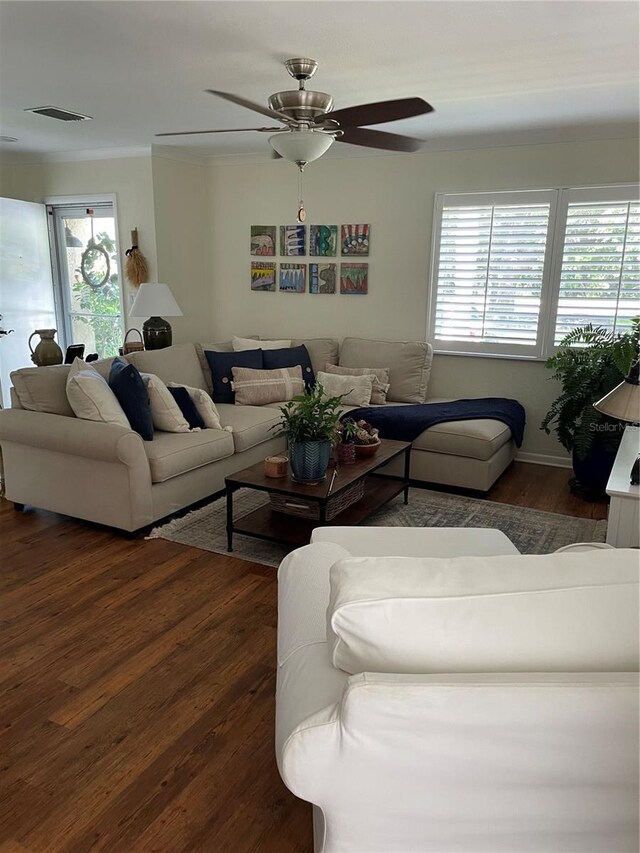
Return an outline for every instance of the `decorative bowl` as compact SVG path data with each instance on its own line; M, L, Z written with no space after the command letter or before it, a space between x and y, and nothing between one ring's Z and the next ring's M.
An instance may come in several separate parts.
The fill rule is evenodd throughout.
M381 445L381 441L379 439L377 442L365 445L354 444L355 448L356 456L361 458L365 458L373 456L377 451Z

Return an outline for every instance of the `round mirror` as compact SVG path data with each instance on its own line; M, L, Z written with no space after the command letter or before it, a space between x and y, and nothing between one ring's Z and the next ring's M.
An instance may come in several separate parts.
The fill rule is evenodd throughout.
M102 245L95 245L91 243L82 254L80 269L83 281L96 290L101 287L109 280L110 272L110 260L107 252Z

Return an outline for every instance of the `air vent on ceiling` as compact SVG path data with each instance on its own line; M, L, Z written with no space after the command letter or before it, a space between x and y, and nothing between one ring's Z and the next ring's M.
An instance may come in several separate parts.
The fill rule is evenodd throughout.
M44 106L42 107L25 109L24 111L34 113L66 122L91 120L92 117L80 114L52 106Z

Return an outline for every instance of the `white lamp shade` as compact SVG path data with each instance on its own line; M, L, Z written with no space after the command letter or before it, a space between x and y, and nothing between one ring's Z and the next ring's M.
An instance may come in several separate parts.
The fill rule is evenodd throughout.
M292 131L279 133L269 137L269 142L274 150L287 161L298 163L306 163L311 162L319 158L330 148L334 141L334 136L322 132L309 130L297 131Z
M595 408L604 414L622 421L633 423L640 423L640 386L626 379L604 397L594 404Z
M168 285L164 283L142 283L130 310L130 315L136 317L174 317L183 315Z

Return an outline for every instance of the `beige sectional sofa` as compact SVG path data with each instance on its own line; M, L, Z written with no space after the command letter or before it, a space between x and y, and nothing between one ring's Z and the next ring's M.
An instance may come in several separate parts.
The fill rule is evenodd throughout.
M0 411L0 443L3 455L6 497L15 503L39 507L130 531L137 530L223 489L225 476L284 449L284 439L274 437L273 427L279 419L278 404L262 407L218 404L222 424L233 431L208 429L200 432L180 433L156 432L153 442L144 442L139 435L126 427L76 419L66 399L67 366L22 369L12 374L11 409ZM495 420L476 420L436 425L415 439L410 472L414 480L486 492L515 457L515 446L507 426ZM390 387L387 399L391 406L427 401L432 347L425 342L391 342L346 338L341 345L332 339L292 340L292 346L306 344L316 373L328 363L352 367L390 367ZM134 353L126 357L143 372L157 374L165 382L174 382L211 391L211 378L203 351L232 349L230 344L180 344L166 349ZM111 358L94 364L106 377L111 363Z

